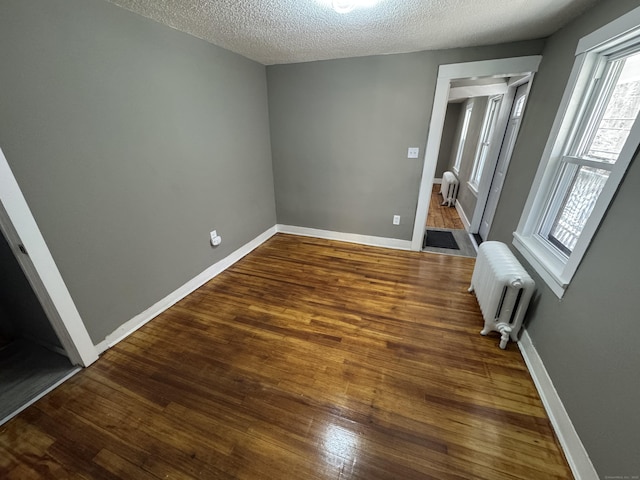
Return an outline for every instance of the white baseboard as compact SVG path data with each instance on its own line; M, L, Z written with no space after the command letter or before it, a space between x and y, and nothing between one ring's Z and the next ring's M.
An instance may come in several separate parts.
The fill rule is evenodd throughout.
M537 389L574 476L576 480L598 480L599 477L572 423L537 351L534 346L525 328L518 343L520 350Z
M334 240L380 247L402 250L411 250L411 241L389 238L348 233L330 231L297 226L283 225L278 224L276 227L278 232L325 239Z
M464 226L465 230L469 231L470 229L470 222L458 200L456 200L455 205L455 207L461 219Z
M434 178L433 180L433 184L442 184L442 178Z
M153 305L146 310L132 318L106 337L105 340L96 345L96 348L100 354L112 347L173 305L231 266L277 233L276 226L275 225L257 237L218 262L211 266L191 280Z

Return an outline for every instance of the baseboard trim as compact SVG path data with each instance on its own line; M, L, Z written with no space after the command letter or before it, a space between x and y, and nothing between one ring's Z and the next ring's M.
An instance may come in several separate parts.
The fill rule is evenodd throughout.
M542 361L525 328L518 343L520 350L537 389L574 476L576 480L598 480L599 477L581 441Z
M464 227L466 231L470 231L470 222L458 200L456 200L455 205L456 210L458 213L462 221Z
M411 250L411 241L389 238L348 233L323 230L305 227L278 224L276 227L278 232L303 236L361 244L370 246L374 246L402 250Z
M137 330L154 318L191 293L224 271L270 238L278 232L275 225L258 236L223 259L211 266L191 280L150 307L146 310L132 318L106 337L103 341L97 344L96 348L100 354L112 347Z
M442 178L434 178L433 180L433 184L442 184Z

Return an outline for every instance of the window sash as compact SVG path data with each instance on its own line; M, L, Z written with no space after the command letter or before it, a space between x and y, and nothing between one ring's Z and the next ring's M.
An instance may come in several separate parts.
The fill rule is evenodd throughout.
M582 228L573 235L564 235L569 240L566 244L552 233L558 227L567 204L571 200L570 196L581 172L584 172L583 167L611 172L619 154L613 162L593 159L588 156L601 125L624 66L622 60L638 52L637 48L614 56L599 55L591 74L590 88L582 97L582 107L579 111L580 120L574 123L576 126L566 142L565 154L560 159L555 182L539 221L538 234L560 257L565 264L582 234L586 221L582 224ZM590 215L609 176L608 173L601 186L597 180L593 181L591 187L599 190L595 200L585 202L583 206ZM627 136L625 143L630 140Z

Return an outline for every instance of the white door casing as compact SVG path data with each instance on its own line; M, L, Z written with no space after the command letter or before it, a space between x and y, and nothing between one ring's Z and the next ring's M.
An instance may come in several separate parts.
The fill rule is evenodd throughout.
M68 290L15 178L3 153L0 148L0 227L43 308L72 363L76 365L88 366L98 358L98 353L91 340Z
M438 73L427 142L426 146L412 238L411 249L415 251L420 251L424 232L439 150L449 94L450 84L452 80L476 77L503 76L515 76L537 72L542 56L537 56L518 57L445 65L440 66Z

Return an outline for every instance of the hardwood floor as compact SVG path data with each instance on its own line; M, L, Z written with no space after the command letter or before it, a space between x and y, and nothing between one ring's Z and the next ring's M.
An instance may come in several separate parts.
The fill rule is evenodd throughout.
M480 337L483 322L474 297L467 290L475 260L467 258L399 251L279 234L245 258L114 347L97 361L0 429L0 478L49 478L152 479L167 478L310 479L571 479L571 474L516 344L500 351L497 337Z
M433 185L432 190L427 219L427 227L451 229L464 229L464 225L455 207L442 206L441 204L443 200L440 194L440 185Z

